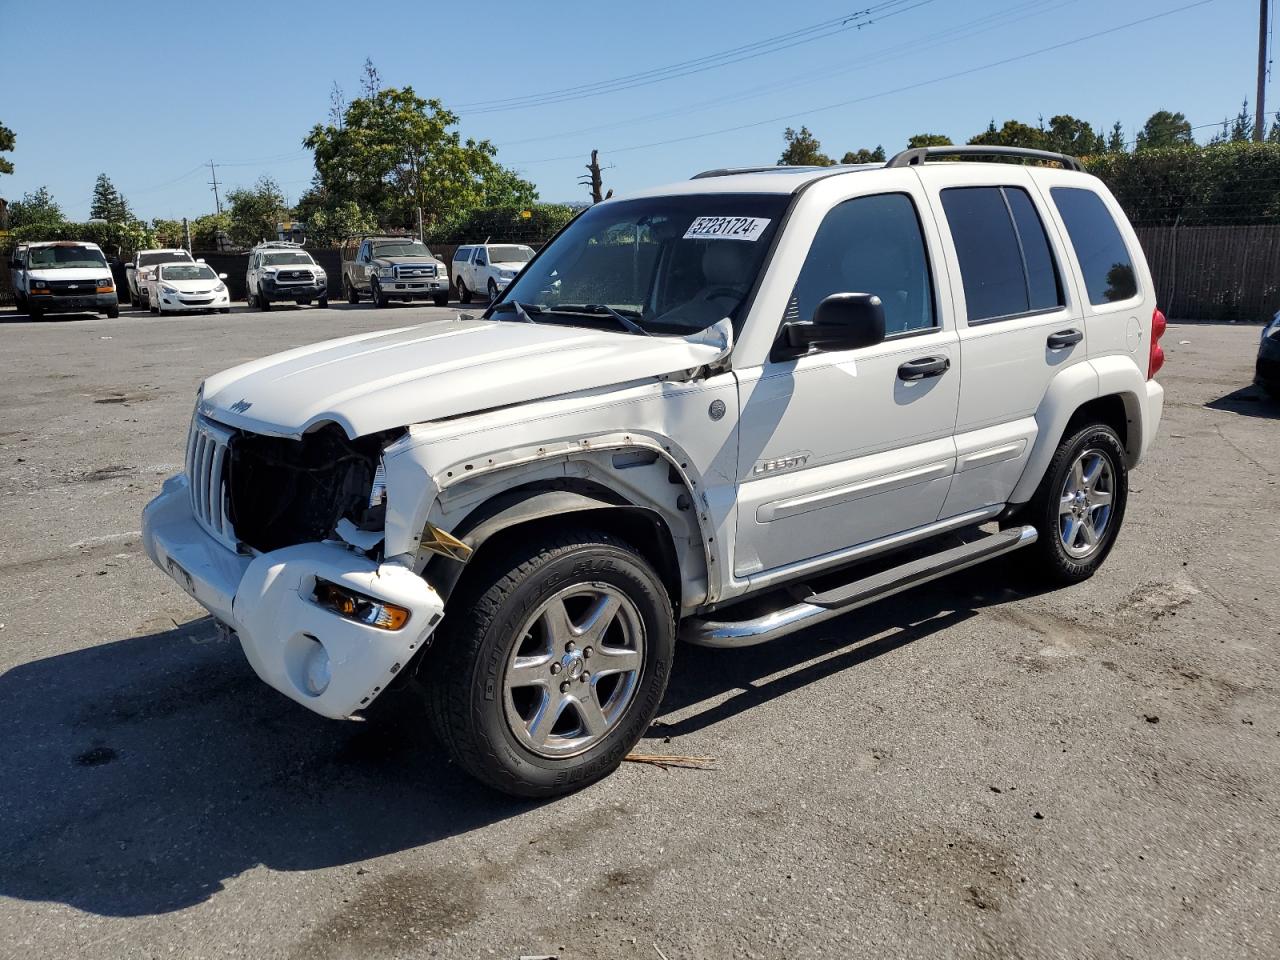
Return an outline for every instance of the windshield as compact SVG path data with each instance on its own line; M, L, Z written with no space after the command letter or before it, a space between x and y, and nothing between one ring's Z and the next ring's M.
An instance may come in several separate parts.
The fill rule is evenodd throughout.
M488 247L490 262L496 263L515 262L524 263L532 259L534 252L530 247L523 245L502 245Z
M139 254L139 266L144 267L174 261L191 261L192 257L188 252L180 250L169 251Z
M161 278L174 281L183 280L218 280L217 276L211 268L204 264L166 264L160 268Z
M263 265L314 265L309 254L301 252L272 252L263 255Z
M71 245L33 248L29 252L29 267L34 269L87 268L107 266L105 258L100 250L84 246Z
M435 259L433 254L425 244L417 241L404 241L398 242L376 243L373 248L375 257L418 257L426 259Z
M502 311L501 304L513 301L538 309L536 321L573 323L617 329L618 324L607 311L625 314L649 333L688 335L728 317L738 324L740 310L758 274L790 199L789 195L709 194L644 198L600 204L584 212L547 246L507 290L494 314L504 320L513 317L513 310Z

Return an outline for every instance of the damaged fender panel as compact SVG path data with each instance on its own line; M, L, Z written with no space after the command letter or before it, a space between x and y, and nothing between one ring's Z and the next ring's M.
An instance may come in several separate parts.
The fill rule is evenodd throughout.
M669 381L589 391L436 423L418 424L385 452L388 486L387 555L417 555L427 522L450 531L472 511L504 490L555 477L578 477L615 492L626 503L656 511L677 539L684 598L705 601L717 595L728 563L730 545L721 533L732 529L733 487L737 453L737 383L731 373L690 381ZM670 437L694 438L695 447L681 448Z

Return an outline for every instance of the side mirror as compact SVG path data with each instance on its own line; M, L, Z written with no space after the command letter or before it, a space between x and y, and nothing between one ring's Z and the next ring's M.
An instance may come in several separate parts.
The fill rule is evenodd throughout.
M220 280L224 280L228 279L228 274L226 273L219 273L218 276Z
M782 355L774 359L792 358L804 355L814 348L823 351L841 351L873 346L885 340L885 319L883 305L878 295L863 293L838 293L827 297L817 307L812 321L787 323L782 330Z

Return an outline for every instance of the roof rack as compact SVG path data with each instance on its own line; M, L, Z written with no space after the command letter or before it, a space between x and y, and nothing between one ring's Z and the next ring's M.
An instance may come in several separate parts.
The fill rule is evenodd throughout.
M885 168L897 168L920 165L928 159L952 156L974 157L989 156L1002 156L1025 159L1047 160L1059 163L1066 169L1085 173L1084 165L1076 158L1062 153L1028 148L1004 146L960 145L956 146L936 146L908 149L897 153L885 163Z
M255 248L279 248L300 249L304 247L304 244L298 242L273 240L274 241L263 241L255 245Z

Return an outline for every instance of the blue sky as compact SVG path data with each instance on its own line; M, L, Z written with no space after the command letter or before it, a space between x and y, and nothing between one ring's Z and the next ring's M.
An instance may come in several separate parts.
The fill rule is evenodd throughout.
M207 163L212 158L227 189L272 175L294 200L310 182L311 161L300 140L326 113L333 80L355 95L364 58L371 56L387 86L408 86L458 109L464 136L489 139L499 147L499 160L522 171L548 201L586 198L576 181L592 147L600 148L606 186L622 193L713 167L776 162L785 126L807 124L830 154L882 143L891 153L914 132L941 132L961 143L991 120L1073 114L1104 128L1120 119L1130 140L1147 115L1160 108L1182 111L1197 126L1221 121L1254 93L1258 0L1215 0L1075 44L1073 40L1187 6L1193 0L898 0L870 22L714 69L589 97L486 113L471 105L575 88L707 57L882 4L884 0L815 0L799 5L750 0L480 3L220 3L214 8L188 3L1 2L0 121L16 131L15 176L0 178L0 191L11 200L46 184L70 217L85 217L95 176L106 171L143 218L196 216L213 210ZM1269 84L1269 98L1280 108L1280 91Z

